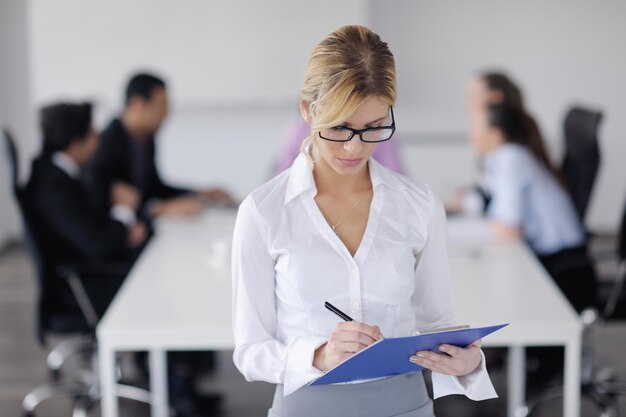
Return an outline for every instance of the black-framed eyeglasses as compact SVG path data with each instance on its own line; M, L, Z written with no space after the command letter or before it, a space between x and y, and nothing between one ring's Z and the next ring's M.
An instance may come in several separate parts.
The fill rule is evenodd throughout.
M358 135L361 141L367 143L377 143L389 140L393 135L395 131L395 122L393 110L393 107L390 107L391 121L391 125L367 128L358 130L343 126L339 126L323 129L319 133L319 137L322 139L334 142L348 142L356 135Z

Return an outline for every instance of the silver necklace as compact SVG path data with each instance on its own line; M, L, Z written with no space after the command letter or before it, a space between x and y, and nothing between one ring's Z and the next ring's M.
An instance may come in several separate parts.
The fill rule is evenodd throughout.
M333 224L332 225L329 221L329 224L333 232L338 236L340 236L340 233L336 231L336 227L340 224L354 212L361 203L363 200L365 196L362 196L357 202L355 206L342 218L337 222Z

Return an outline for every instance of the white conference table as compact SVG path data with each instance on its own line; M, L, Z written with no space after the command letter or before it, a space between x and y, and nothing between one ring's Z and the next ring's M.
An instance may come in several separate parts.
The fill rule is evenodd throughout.
M565 353L563 415L569 417L580 416L580 373L582 324L575 311L528 247L520 241L497 242L489 236L488 225L484 220L451 218L448 222L449 234L449 256L457 321L463 321L475 326L503 323L511 323L507 327L485 338L482 345L494 347L508 347L508 417L515 417L517 410L525 404L525 346L565 346Z
M151 410L153 417L168 417L167 369L166 352L173 350L229 350L234 348L231 313L230 244L236 211L223 209L213 209L194 219L165 219L157 224L157 233L143 253L97 328L103 417L118 417L116 389L116 353L126 351L149 351ZM508 416L514 417L517 409L524 404L524 347L538 345L561 345L566 347L564 413L565 417L578 417L580 398L580 339L582 328L574 312L528 249L522 243L496 244L480 237L480 233L451 233L450 260L457 319L475 325L509 322L510 326L486 338L483 345L509 347L509 395ZM452 220L450 230L465 231L467 225Z
M165 219L156 224L156 234L141 255L97 328L101 390L101 413L103 417L118 417L118 406L116 392L116 353L126 351L148 351L149 357L151 401L151 412L153 417L169 417L166 352L176 350L228 350L234 347L231 314L230 248L236 211L231 209L211 209L197 217L186 219Z

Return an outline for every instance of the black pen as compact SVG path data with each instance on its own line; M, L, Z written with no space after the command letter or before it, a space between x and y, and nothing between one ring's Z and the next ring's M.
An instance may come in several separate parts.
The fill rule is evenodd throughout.
M349 316L328 302L325 302L324 305L327 309L331 311L337 315L345 321L353 321L353 319Z
M337 315L345 321L354 321L352 318L328 302L325 302L324 305L326 308ZM381 331L380 335L382 339L384 337Z

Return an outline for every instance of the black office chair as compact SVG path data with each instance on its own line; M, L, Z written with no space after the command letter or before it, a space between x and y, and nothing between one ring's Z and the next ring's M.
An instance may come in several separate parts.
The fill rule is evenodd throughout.
M34 264L38 281L36 288L41 289L43 285L44 265L40 252L32 238L32 234L23 217L26 209L25 198L25 192L20 184L20 176L17 149L11 134L7 129L2 129L3 138L2 145L10 176L12 190L17 203L22 220L22 224L25 230L25 242ZM73 333L78 330L83 331L88 327L82 319L65 319L51 316L46 310L47 305L42 291L38 290L37 295L36 331L37 339L41 346L46 346L46 333ZM59 380L61 369L68 358L91 347L91 338L79 336L66 339L58 343L50 352L47 359L48 366L53 380Z
M3 141L2 145L4 149L3 152L7 161L11 183L12 191L15 192L19 187L19 165L17 159L17 152L15 144L13 139L10 133L7 129L2 129Z
M626 295L624 285L626 278L626 206L625 204L616 252L619 264L616 279L610 285L607 301L601 300L599 309L590 308L583 311L580 316L584 325L582 340L581 385L581 392L584 397L590 399L600 411L600 417L619 417L618 400L620 396L626 395L626 380L618 380L614 371L610 368L597 366L595 362L593 340L595 331L606 321L626 319ZM531 403L523 410L519 412L519 416L531 416L543 402L562 397L562 387L553 387Z
M30 392L24 399L23 404L24 416L31 417L39 404L51 398L72 397L77 399L73 413L74 417L86 417L88 410L99 397L97 362L97 346L95 336L96 325L107 307L103 300L111 299L113 295L102 292L116 290L109 285L99 287L98 283L125 275L128 269L126 265L89 263L60 266L53 271L47 266L45 257L39 249L37 224L28 193L19 183L19 167L15 142L7 131L3 130L3 151L9 167L13 192L17 202L22 221L27 248L35 266L37 279L37 338L41 345L45 345L49 335L71 335L75 336L58 344L48 355L48 363L53 373L53 379L59 379L59 372L66 359L77 354L82 354L90 358L91 363L88 369L77 372L65 381L43 385ZM50 279L52 275L66 280L79 308L79 313L62 312L57 308L53 308L54 304L49 295ZM118 396L149 403L149 392L132 386L118 385ZM83 279L87 279L96 285L85 286Z
M565 154L562 166L562 170L567 186L580 218L583 223L586 212L599 166L600 162L600 154L598 142L598 130L602 117L602 113L579 107L573 107L568 112L564 121Z

